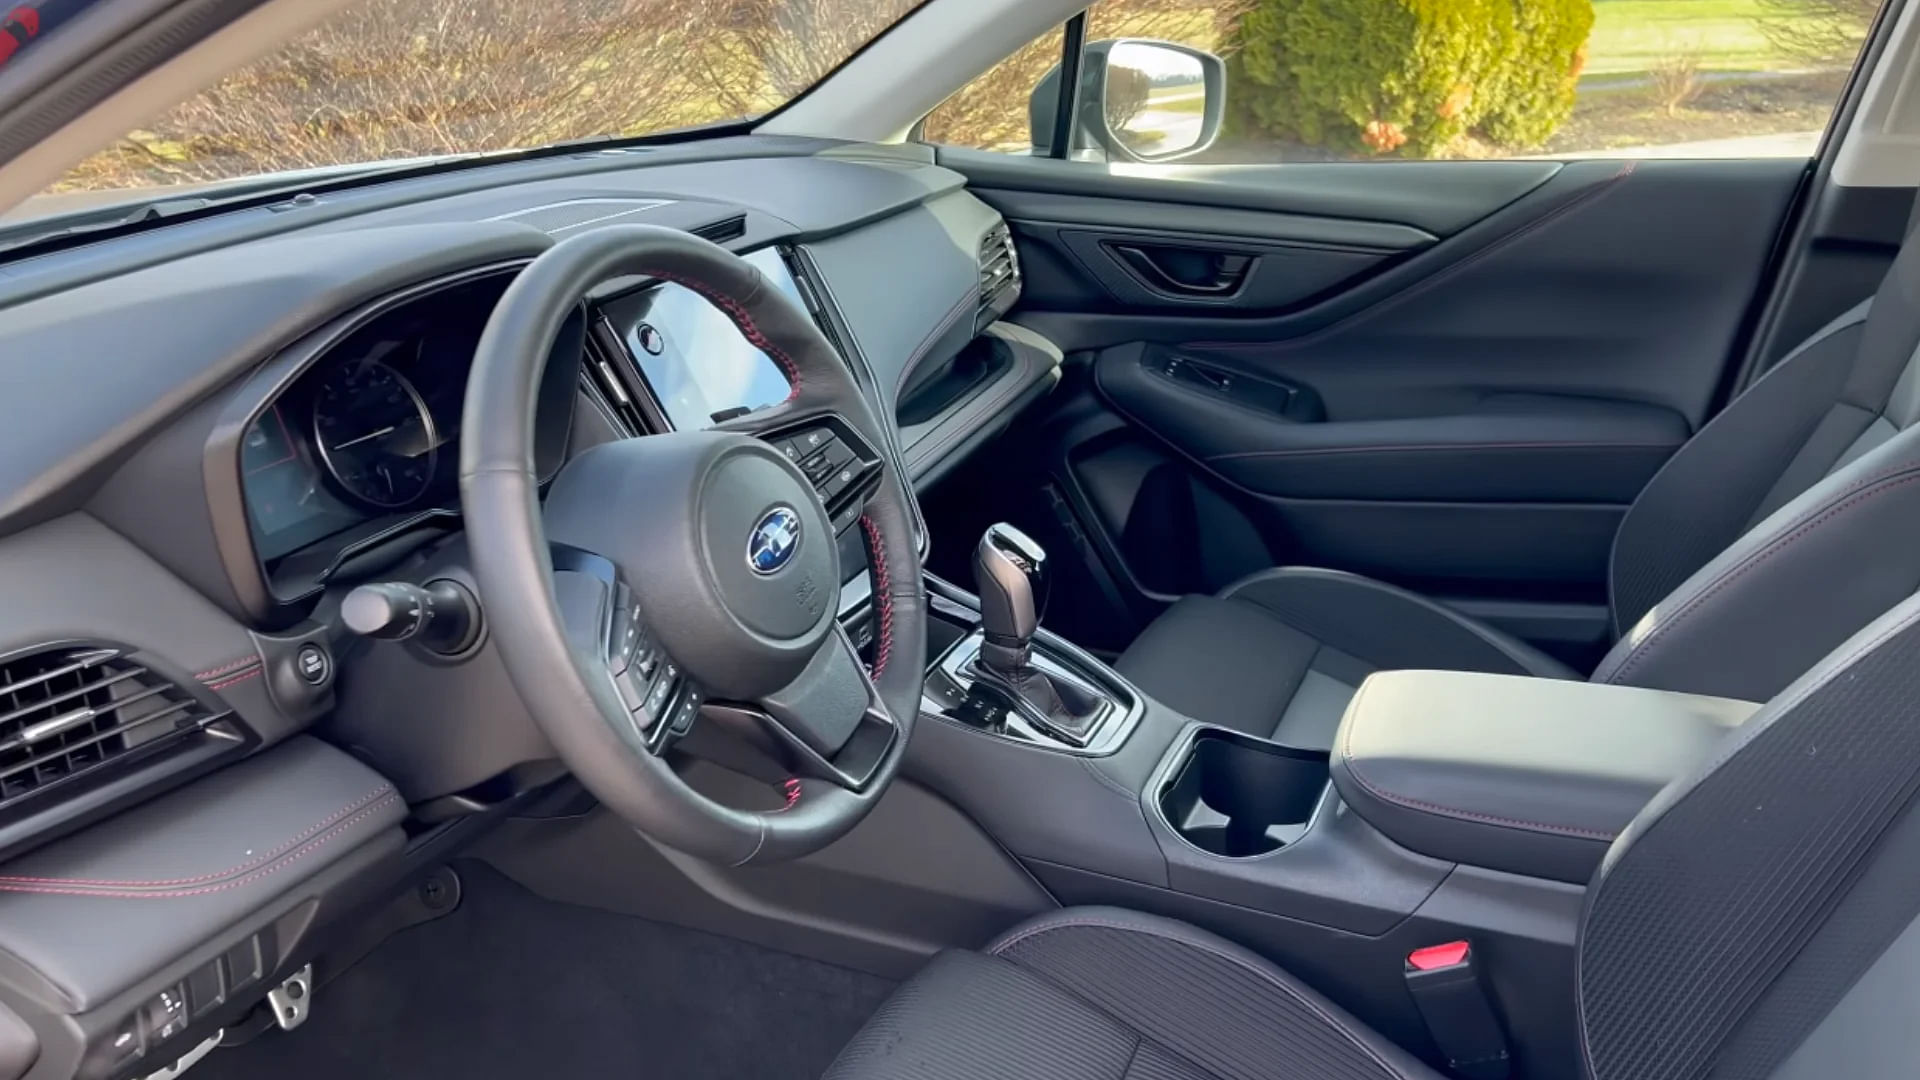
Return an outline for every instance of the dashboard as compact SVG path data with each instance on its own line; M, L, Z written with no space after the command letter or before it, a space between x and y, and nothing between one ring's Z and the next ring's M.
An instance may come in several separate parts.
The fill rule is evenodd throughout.
M240 850L270 850L365 796L328 847L265 877L170 900L165 921L100 919L73 930L73 903L33 907L0 889L0 955L28 958L0 975L0 1007L23 1012L77 1076L117 1080L143 1070L97 1056L135 1023L152 1063L219 1026L223 1014L197 1012L157 1050L143 1011L235 948L256 956L260 979L279 978L314 952L321 922L301 914L397 858L432 860L449 822L553 777L553 756L485 635L457 659L353 637L339 616L342 595L372 580L467 582L458 486L462 406L475 348L496 303L520 268L558 241L607 224L642 222L686 230L738 251L816 319L885 423L877 452L900 483L927 484L1054 385L1060 354L998 322L1019 293L983 271L983 252L1006 249L1005 224L956 174L897 150L750 136L492 166L329 193L301 203L212 216L0 268L0 685L110 671L113 684L74 683L93 725L45 766L35 758L31 803L0 784L0 859L58 862L93 851L85 877L194 878L219 865L125 865L105 830L122 829L127 860L158 852L218 862L221 835ZM535 470L547 478L590 446L653 432L704 427L781 401L789 390L777 367L703 299L674 284L628 278L591 293L550 354L537 405ZM843 533L843 620L856 642L872 620L857 527ZM982 340L1008 355L975 380L936 377ZM120 734L116 724L190 725L198 737L182 744ZM927 405L923 388L952 384L965 392ZM152 834L170 821L193 837L176 845ZM151 802L165 814L123 814Z

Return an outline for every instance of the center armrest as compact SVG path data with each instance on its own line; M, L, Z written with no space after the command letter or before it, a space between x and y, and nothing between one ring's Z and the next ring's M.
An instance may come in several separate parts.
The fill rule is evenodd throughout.
M1760 707L1754 703L1646 689L1526 677L1438 671L1393 671L1370 675L1352 699L1336 740L1330 771L1342 799L1373 827L1410 850L1453 862L1582 884L1590 878L1611 842L1659 790L1703 760L1722 737Z

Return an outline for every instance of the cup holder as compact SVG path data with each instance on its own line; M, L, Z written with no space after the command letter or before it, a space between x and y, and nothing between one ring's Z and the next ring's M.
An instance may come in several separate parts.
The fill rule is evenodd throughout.
M1204 730L1193 739L1183 763L1159 792L1159 806L1168 824L1186 840L1206 852L1236 859L1270 853L1300 839L1310 826L1313 815L1329 783L1328 753L1282 746L1223 730Z

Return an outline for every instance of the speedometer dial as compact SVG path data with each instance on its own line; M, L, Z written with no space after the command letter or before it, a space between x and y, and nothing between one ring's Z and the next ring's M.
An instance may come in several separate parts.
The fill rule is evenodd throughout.
M378 360L364 359L346 364L328 375L314 397L314 427L317 449L330 475L349 495L380 508L401 508L415 501L428 492L435 470L439 440L432 416L415 387L397 371Z

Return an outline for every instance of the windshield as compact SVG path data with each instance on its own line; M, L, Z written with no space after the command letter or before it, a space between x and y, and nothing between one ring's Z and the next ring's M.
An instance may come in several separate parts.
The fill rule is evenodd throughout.
M625 137L762 115L800 94L918 4L919 0L360 0L336 12L327 22L170 110L85 160L48 190L5 216L11 223L128 201L188 195L216 182L285 171L530 148L596 136ZM39 0L47 27L56 9L81 7L73 0Z

